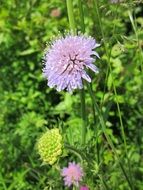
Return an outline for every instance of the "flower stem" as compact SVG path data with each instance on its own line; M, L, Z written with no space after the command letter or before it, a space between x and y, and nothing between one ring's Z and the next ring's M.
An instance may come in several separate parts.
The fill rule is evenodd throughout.
M93 0L93 4L96 12L97 14L97 19L99 23L99 29L100 29L103 40L104 45L104 49L107 57L108 63L108 69L106 77L108 77L108 72L110 72L112 80L114 95L115 93L115 99L117 107L117 108L119 115L119 119L121 128L121 132L124 144L125 153L127 158L129 171L129 177L128 179L126 178L128 182L131 189L134 189L134 183L131 181L133 181L131 172L130 161L128 157L127 145L126 141L126 137L123 124L121 112L118 100L118 96L116 88L114 81L114 77L113 76L110 55L111 57L111 50L108 51L108 48L105 41L105 37L104 32L102 26L102 22L101 17L99 11L98 2L97 0ZM113 33L114 35L115 28L115 24L113 27ZM122 165L120 165L121 167L122 170ZM115 7L118 8L118 7L119 6Z
M121 162L114 146L114 144L113 144L111 139L110 138L110 137L106 131L106 126L105 121L102 114L100 109L97 103L96 102L94 95L91 88L89 84L87 82L87 87L89 91L90 95L93 100L96 111L98 113L99 119L102 129L103 132L109 145L114 153L114 155L115 155L117 159L121 169L128 183L131 190L133 190L132 185L128 176L123 166L122 162Z
M79 12L80 16L80 20L81 32L84 33L85 31L84 17L84 13L82 5L82 0L78 0Z
M86 112L85 99L85 95L84 86L83 84L83 89L80 90L81 104L81 108L82 124L82 135L81 144L84 145L86 141L86 134L87 118ZM84 16L83 8L82 3L82 1L80 0L78 0L78 4L79 10L80 20L81 32L84 33L85 31Z
M139 37L135 22L133 18L132 14L130 10L128 10L128 13L130 21L132 25L132 27L136 37L138 50L139 52L139 56L140 62L139 60L140 64L140 66L142 73L143 71L143 55L141 46L139 41Z
M85 98L84 87L81 91L80 89L81 104L81 108L82 122L82 135L81 144L84 145L86 140L86 118L85 103ZM68 0L66 1L67 3L67 8L69 21L71 32L73 32L73 34L76 34L76 30L74 18L73 9L73 4L72 0ZM83 14L82 5L80 1L79 0L79 5L80 9L79 7L82 23L82 27L81 25L82 31L84 28L84 21Z
M72 190L77 190L77 189L73 184L73 186Z
M86 127L87 119L86 115L85 102L85 97L84 86L83 89L80 90L81 105L81 109L82 123L82 135L81 144L84 145L86 141Z
M72 0L66 0L67 5L67 9L69 22L71 33L72 31L75 35L76 32L76 29L75 24L73 10L73 4Z
M86 140L86 118L85 103L85 98L84 87L81 91L80 89L81 104L81 108L82 122L82 135L81 144L84 145ZM74 35L76 33L76 29L75 24L73 10L73 5L72 0L67 0L67 8L69 21L71 32L73 32ZM83 14L81 2L79 0L79 4L80 8L79 8L82 22L82 26L81 27L83 31L84 28L83 27L84 23L83 18Z
M83 159L84 159L86 158L82 158L85 156L81 155L82 153L78 151L80 150L78 150L74 147L73 147L70 145L66 144L64 145L65 147L66 148L71 152L77 156L82 163Z

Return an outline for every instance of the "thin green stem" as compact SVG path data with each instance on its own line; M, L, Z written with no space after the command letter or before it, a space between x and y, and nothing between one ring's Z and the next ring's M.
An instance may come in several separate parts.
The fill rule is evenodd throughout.
M127 154L127 147L125 134L124 130L124 126L123 125L121 113L119 103L118 101L116 88L114 82L114 80L112 72L111 61L110 62L111 49L109 53L108 50L108 49L106 44L104 40L104 46L108 61L109 67L109 68L111 75L113 87L114 92L117 106L118 114L119 112L119 117L121 128L122 137L124 142L125 151ZM100 28L103 39L105 39L104 33L102 27L102 25L99 12L98 7L97 0L94 0L94 3L95 9L97 12L97 16L100 26ZM115 31L115 26L114 29Z
M86 134L87 128L86 130L87 124L87 116L86 112L85 99L85 94L84 87L83 85L83 89L80 90L81 105L81 109L82 123L82 136L81 143L84 147L86 140ZM80 0L78 0L78 5L79 9L80 19L81 32L84 33L85 31L84 16L83 8L82 3L82 1Z
M123 123L122 119L121 112L119 104L118 99L116 88L114 82L113 83L113 88L115 96L116 103L117 105L117 109L119 114L119 118L121 127L121 133L123 138L125 150L126 155L128 155L127 150L127 146L125 134L124 129ZM110 66L110 71L111 69L111 64ZM112 79L113 81L113 76Z
M68 16L70 27L71 33L72 31L75 35L76 32L76 29L75 24L73 10L73 4L72 0L66 0L67 4L67 8Z
M102 175L98 175L99 179L100 179L103 186L105 190L109 190L109 188L105 180L103 179Z
M72 190L77 190L77 187L73 185Z
M2 174L0 174L0 180L4 190L7 190L7 188L5 184L4 177L3 178Z
M84 13L82 4L82 0L78 0L78 4L80 17L80 21L81 31L83 34L85 32L85 28L84 17Z
M84 145L86 141L86 122L87 124L86 120L87 121L85 105L85 96L84 87L81 91L80 89L81 104L81 108L82 122L82 135L81 144ZM74 32L72 33L76 34L76 30L74 18L73 9L73 5L72 0L67 0L67 8L69 21L71 32ZM82 5L80 1L79 2L79 9L81 17L80 16L81 20L81 27L84 33L84 18L83 14Z
M125 151L128 162L128 167L130 172L131 171L130 164L130 162L128 158L127 146L125 132L124 133L124 128L122 119L120 107L119 105L117 92L114 81L114 76L113 78L111 63L110 59L111 55L111 49L108 53L108 49L106 44L105 41L103 41L104 43L104 48L107 56L109 67L108 71L109 70L110 71L112 80L114 95L115 93L115 98L117 106L117 108L119 115L119 119L121 128L121 132L124 144ZM98 5L97 0L94 0L94 7L97 13L97 17L99 24L101 32L103 39L104 40L105 38L104 33L102 27L101 19L100 17ZM115 24L113 30L114 32L115 30ZM131 180L131 174L129 175L130 177ZM133 187L133 184L132 185Z
M130 19L132 26L133 29L136 37L138 49L140 54L139 53L140 63L141 70L143 73L143 54L141 46L139 40L138 32L136 26L135 22L134 21L133 17L130 10L128 10L129 19Z
M86 157L81 151L70 145L65 143L64 147L65 145L65 149L66 148L71 152L77 156L80 160L82 163L84 159L85 160L88 162L87 158Z
M98 4L97 0L93 0L93 4L97 15L98 23L99 21L99 26L103 40L105 50L107 53L107 49L106 42L104 40L105 38L104 33L102 27L102 25L99 12L98 8Z
M84 86L83 89L80 90L81 105L81 110L82 124L82 136L81 143L84 147L86 140L86 134L87 128L86 130L87 120L86 112L85 103L85 95Z
M104 45L105 51L108 59L110 74L111 72L111 76L113 83L113 88L116 100L117 108L119 114L119 118L121 127L121 131L124 143L125 149L126 154L127 152L127 147L125 134L124 129L122 118L119 104L117 97L117 93L116 88L114 82L112 71L110 59L111 53L111 49L109 53L108 52L105 41L104 40ZM103 39L105 39L104 33L102 27L102 25L99 12L98 9L98 5L96 0L94 0L95 10L96 8L98 20L100 25L100 28ZM115 29L115 24L114 26L114 31Z
M92 103L93 117L95 127L93 128L95 129L94 132L95 130L96 143L97 159L97 163L99 164L100 160L100 149L98 141L99 134L98 136L98 129L99 125L100 124L96 125L96 121L95 110L94 103L93 99L91 99ZM92 84L91 83L89 84L91 89L92 89Z
M102 108L104 102L105 92L107 82L110 70L108 66L106 73L105 81L104 88L103 93L104 91L103 96L101 100L101 104L100 107ZM100 20L100 22L100 31L102 31L102 36L104 39L104 33L102 29L102 25L101 24L102 24ZM113 32L112 36L114 36L116 27L116 25L114 22L113 28ZM118 15L118 11L117 11L119 6L116 4L116 13L115 17L116 19ZM108 58L109 57L110 60L112 48L110 48L109 54ZM105 52L107 52L107 48L105 48L106 43L104 43ZM100 16L98 11L96 12L98 12L98 19L101 20L100 19L99 16ZM98 7L96 5L96 9L98 10Z
M118 161L122 171L128 183L131 190L133 190L132 185L128 177L128 175L127 175L122 163L119 158L113 143L112 142L110 138L110 137L106 131L106 125L104 119L102 115L102 113L99 108L97 103L96 102L94 95L91 88L90 87L90 86L87 82L87 87L89 91L91 98L93 99L95 108L98 114L99 119L102 129L103 132L109 145L114 153L114 154L116 157Z

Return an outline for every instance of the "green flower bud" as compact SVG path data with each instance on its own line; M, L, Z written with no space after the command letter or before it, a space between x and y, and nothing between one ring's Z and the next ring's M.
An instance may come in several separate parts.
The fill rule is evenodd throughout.
M63 144L62 137L59 132L59 129L52 129L50 130L49 130L40 137L37 143L37 149L41 158L44 162L49 164L52 165L54 164L62 153Z

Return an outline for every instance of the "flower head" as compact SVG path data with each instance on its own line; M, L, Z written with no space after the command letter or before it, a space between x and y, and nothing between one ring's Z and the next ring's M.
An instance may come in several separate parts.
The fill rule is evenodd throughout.
M73 161L73 163L69 163L68 167L67 168L63 168L62 171L61 175L64 177L65 186L71 187L70 186L72 185L79 186L79 183L82 179L83 175L83 171L79 164L75 164Z
M81 190L89 190L89 188L85 186L81 186L80 189Z
M121 0L110 0L111 3L117 3L121 2Z
M52 16L50 17L59 17L61 14L60 10L56 8L52 10L50 15Z
M52 88L52 87L56 87L57 91L60 91L66 89L70 92L74 89L78 89L77 88L81 89L83 87L82 83L82 79L84 79L89 82L91 82L91 78L88 75L85 70L85 68L90 68L93 72L98 73L98 69L97 68L93 63L95 60L95 56L99 57L97 53L93 50L100 45L95 42L97 41L91 37L87 37L83 35L67 35L66 38L62 37L54 41L49 49L45 53L45 59L44 57L45 65L43 71L44 75L48 80L48 86Z
M45 162L43 163L47 163L51 165L55 163L60 155L61 155L62 151L63 144L62 141L62 137L59 132L59 129L52 129L50 130L49 130L41 136L37 143L37 147L39 154L41 157L41 159Z

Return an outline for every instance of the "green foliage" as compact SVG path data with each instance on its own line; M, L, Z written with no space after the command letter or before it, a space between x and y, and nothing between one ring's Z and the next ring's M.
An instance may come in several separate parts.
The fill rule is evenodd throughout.
M94 118L92 101L86 88L86 101L88 117L87 135L85 147L81 147L80 143L82 123L80 109L80 100L77 90L71 95L65 92L58 93L54 90L48 88L42 74L42 57L47 42L52 40L55 36L59 35L59 30L62 34L69 28L65 1L51 0L34 0L26 1L6 0L8 1L1 0L0 13L0 122L0 190L29 190L36 189L55 190L66 189L60 176L60 169L66 165L68 161L79 161L80 154L83 156L87 154L89 158L85 161L84 168L85 172L84 183L88 185L92 190L110 189L117 190L124 190L128 189L128 185L119 167L118 162L113 152L110 148L101 129L100 123L96 111ZM135 190L143 190L143 160L142 156L143 148L143 81L143 54L142 50L143 46L143 32L142 3L138 3L134 1L118 4L112 4L107 1L103 0L99 2L100 17L102 26L100 26L95 9L93 1L89 1L83 3L86 31L90 35L94 36L101 45L99 52L101 59L96 62L100 71L97 77L91 74L93 81L92 86L95 97L102 111L107 127L107 132L115 146L118 154L133 184ZM77 148L78 157L72 153L74 152L72 148L65 151L61 160L53 166L41 166L41 162L35 149L35 145L41 133L46 131L46 128L52 129L54 127L60 127L65 142ZM118 104L120 108L127 142L127 155L124 146L119 112L117 108ZM74 1L77 27L80 31L79 20L79 13L77 5L77 1ZM104 34L102 37L102 30Z

